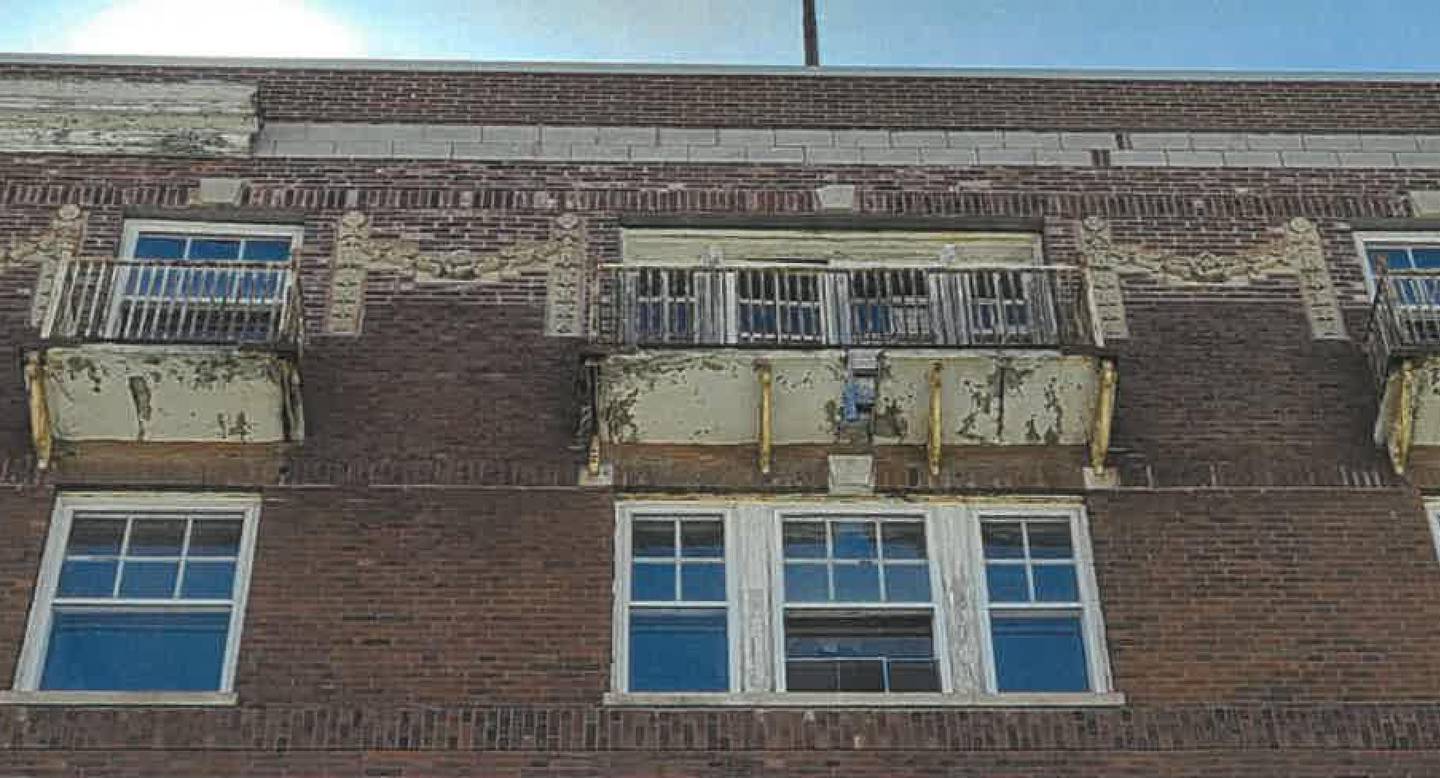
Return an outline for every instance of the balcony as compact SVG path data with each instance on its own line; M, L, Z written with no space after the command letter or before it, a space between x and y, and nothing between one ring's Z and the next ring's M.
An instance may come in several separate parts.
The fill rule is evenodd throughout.
M299 285L289 262L117 261L71 260L56 267L41 330L42 346L26 356L37 451L45 461L56 448L71 452L88 443L280 443L300 440L302 428L297 356L303 328Z
M591 362L594 430L592 465L603 448L614 461L635 453L652 461L669 456L660 447L736 447L756 452L761 473L768 473L774 451L787 447L864 456L886 449L922 450L932 475L938 473L946 448L1007 446L1090 447L1092 454L1073 457L1102 467L1114 394L1114 365L1102 355L1087 278L1081 268L1031 265L941 267L687 266L649 264L605 268L597 331L600 354Z
M998 348L1061 349L1096 345L1079 268L1048 266L956 269L904 268L869 269L628 267L608 269L603 285L608 293L601 318L602 338L625 347L716 346L784 348Z
M1381 397L1380 410L1374 433L1376 443L1386 448L1397 472L1405 473L1412 447L1440 447L1440 271L1426 270L1389 271L1382 268L1377 277L1365 342L1365 347Z

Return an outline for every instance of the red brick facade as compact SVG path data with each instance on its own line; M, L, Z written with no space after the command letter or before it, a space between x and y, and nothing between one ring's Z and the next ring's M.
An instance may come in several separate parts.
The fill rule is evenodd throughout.
M194 218L191 196L202 176L246 179L240 205L202 213L305 221L302 267L308 331L303 357L306 442L271 459L204 449L126 454L100 468L33 472L25 383L16 360L0 383L0 687L16 668L57 489L246 487L264 494L233 708L0 706L0 776L921 776L1422 776L1440 773L1440 563L1421 499L1434 482L1397 476L1370 437L1379 401L1360 346L1368 311L1353 222L1384 219L1417 226L1406 193L1440 189L1440 171L1415 169L1302 170L523 163L338 159L210 159L0 154L0 246L42 230L62 204L87 211L86 254L114 255L126 216ZM558 212L582 218L591 264L618 258L620 219L642 215L792 215L816 212L815 188L837 182L858 187L858 216L1030 217L1042 220L1048 262L1078 264L1082 217L1107 218L1117 241L1188 254L1232 254L1271 240L1293 216L1316 223L1350 339L1313 339L1296 279L1278 275L1242 285L1180 285L1124 276L1129 338L1111 342L1121 379L1110 463L1120 471L1116 488L1085 491L1074 452L1049 453L1055 462L982 453L960 458L941 493L1083 495L1089 518L1114 685L1126 698L1122 707L874 709L643 709L609 706L615 499L634 493L777 489L753 475L753 453L647 463L605 488L576 485L586 454L576 437L581 340L544 337L544 278L445 286L372 275L360 337L326 335L322 324L338 220L347 209L367 212L377 237L415 236L431 250L491 250L543 236ZM773 127L1434 132L1440 129L1440 87L1433 83L1259 83L1072 80L399 72L0 65L0 77L217 78L258 82L265 120ZM10 355L39 338L28 322L35 270L0 270L0 344ZM823 491L823 465L814 466L785 487Z

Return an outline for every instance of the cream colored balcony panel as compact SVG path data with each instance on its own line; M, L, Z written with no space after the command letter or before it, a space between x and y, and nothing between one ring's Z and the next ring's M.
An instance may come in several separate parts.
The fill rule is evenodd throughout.
M264 443L297 439L300 428L297 378L290 358L271 351L246 351L224 346L168 346L98 344L47 349L41 367L45 404L53 437L57 444L93 441Z

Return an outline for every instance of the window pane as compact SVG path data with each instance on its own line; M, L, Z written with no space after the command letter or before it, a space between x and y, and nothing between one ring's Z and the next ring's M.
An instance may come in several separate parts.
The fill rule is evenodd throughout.
M631 611L630 628L630 690L640 692L704 691L727 691L729 687L728 674L728 643L726 635L726 615L724 610L658 610L640 609Z
M632 528L633 557L671 557L675 556L674 537L674 522L670 521L635 521Z
M70 560L63 563L56 596L63 597L111 597L113 593L115 575L118 564L115 560L95 561L80 561Z
M867 522L833 522L831 526L834 557L841 559L875 559L878 555L875 533L875 524Z
M185 520L137 520L132 523L129 545L127 554L133 556L180 556L186 524Z
M794 691L886 691L885 678L890 677L889 691L938 691L940 687L935 667L931 619L928 614L896 614L873 613L864 615L824 616L787 614L785 639L787 667L787 689ZM894 672L902 664L903 688L895 684Z
M986 575L989 598L990 602L1024 602L1030 599L1025 577L1025 569L1023 565L1009 564L991 564L986 567Z
M1068 523L1060 522L1045 522L1043 523L1030 523L1027 527L1029 535L1030 555L1032 559L1068 559L1073 557L1070 534Z
M722 602L727 599L723 564L701 563L682 564L681 599L688 601L709 601Z
M892 602L929 602L931 598L928 566L922 564L889 564L885 566L886 584L886 600Z
M825 525L820 522L784 522L784 557L789 558L822 558L826 557Z
M228 599L232 596L235 562L193 562L187 562L181 596L185 598L200 599Z
M149 259L166 260L183 258L185 241L183 238L167 237L142 233L137 240L135 250L135 257L141 259Z
M998 689L1003 692L1022 691L1048 692L1089 691L1089 684L1083 636L1079 616L1049 617L1033 617L992 615L991 623Z
M124 567L119 595L125 598L172 598L174 594L179 562L144 562L128 561Z
M822 564L811 564L791 563L785 565L785 599L790 602L824 602L829 600L829 592L827 567Z
M872 563L860 563L858 564L838 564L834 566L835 602L880 602L879 567Z
M246 241L244 248L244 259L251 261L283 261L288 259L290 255L290 241L286 239L252 239Z
M199 520L193 523L188 556L237 556L242 526L242 521Z
M1417 269L1435 269L1440 268L1440 247L1419 247L1412 249L1411 254L1413 261L1413 266Z
M637 601L672 601L676 599L675 565L671 563L642 563L638 562L633 565L634 571L632 586L631 599Z
M716 558L723 557L724 547L723 524L718 521L687 521L681 523L682 555L686 557L699 557Z
M1012 523L985 522L982 526L983 541L985 557L989 559L1018 558L1023 558L1024 552L1021 526L1018 522Z
M1079 598L1074 565L1063 565L1037 565L1032 568L1036 600L1050 602L1077 602Z
M229 620L229 613L106 613L59 611L55 613L41 685L44 690L145 691L213 691L219 689Z
M887 559L925 559L926 555L924 525L919 522L885 522L882 526L882 534L884 549L884 554Z
M77 519L73 522L66 550L68 556L86 556L119 555L126 521L118 519Z
M240 255L240 241L231 239L220 239L198 238L191 241L189 258L196 260L223 260L238 259Z
M1369 252L1372 268L1378 270L1382 267L1389 270L1406 270L1411 269L1408 253L1402 249L1374 249Z

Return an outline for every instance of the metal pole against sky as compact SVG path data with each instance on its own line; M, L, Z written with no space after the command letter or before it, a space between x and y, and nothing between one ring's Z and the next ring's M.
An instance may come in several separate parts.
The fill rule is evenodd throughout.
M803 0L803 21L805 56L805 65L811 67L819 67L819 57L817 21L816 12L816 0Z

